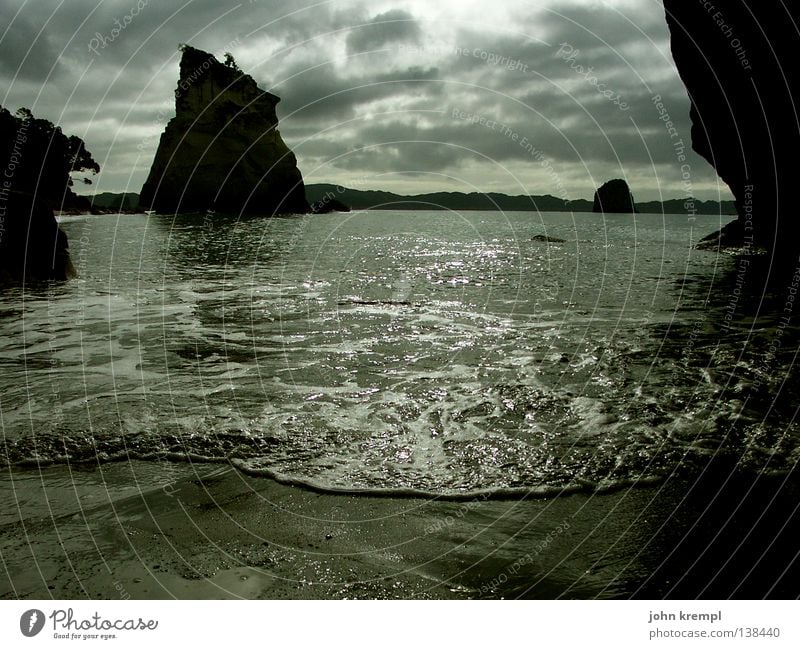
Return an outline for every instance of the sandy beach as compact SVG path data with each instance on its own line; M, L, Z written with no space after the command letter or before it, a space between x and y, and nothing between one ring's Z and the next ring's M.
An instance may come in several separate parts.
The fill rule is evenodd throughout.
M539 500L449 502L327 495L244 475L225 465L134 461L90 467L61 466L5 472L1 489L8 494L0 520L0 550L4 567L0 583L2 598L272 598L596 598L736 595L737 579L753 597L761 583L774 596L788 596L797 585L779 534L752 525L746 529L728 516L729 533L718 534L727 521L719 510L692 521L689 494L682 499L687 506L675 506L674 490L667 484L598 495L575 495ZM746 531L749 541L777 553L774 559L746 549L730 530ZM707 550L692 556L691 547ZM743 564L758 569L749 575Z

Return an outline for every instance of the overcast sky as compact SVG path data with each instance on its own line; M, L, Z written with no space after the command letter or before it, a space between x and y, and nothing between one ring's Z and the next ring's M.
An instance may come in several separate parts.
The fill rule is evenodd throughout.
M385 189L407 194L428 191L498 191L513 194L551 194L568 198L591 198L594 188L609 178L626 177L638 200L685 197L689 192L704 199L730 198L730 193L706 162L691 153L682 172L674 145L681 139L690 148L689 103L670 56L662 6L659 0L568 1L448 0L308 1L251 0L227 6L215 0L116 0L3 0L0 13L0 103L12 111L24 106L83 138L102 169L92 188L98 191L139 191L153 159L161 131L174 112L173 92L178 81L179 44L185 42L219 56L230 50L241 68L282 99L278 107L281 134L296 154L306 183L333 182L361 189ZM678 133L671 137L652 102L652 96L660 95Z

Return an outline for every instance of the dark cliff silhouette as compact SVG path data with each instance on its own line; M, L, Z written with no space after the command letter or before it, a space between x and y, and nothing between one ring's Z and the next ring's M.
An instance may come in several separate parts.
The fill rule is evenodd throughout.
M672 54L691 101L692 147L712 164L735 196L739 218L737 223L729 227L720 241L725 244L762 246L783 259L797 254L800 225L793 211L792 194L796 174L794 162L800 149L800 111L795 100L799 87L800 65L796 51L800 42L800 8L797 3L749 2L742 0L715 0L713 4L680 0L665 0L666 19L670 30Z
M89 210L90 201L73 193L71 173L90 171L97 174L99 167L78 136L65 136L60 128L46 120L35 118L28 109L21 109L14 115L0 106L0 153L3 169L0 179L0 281L65 279L75 274L69 259L67 237L58 227L52 209ZM89 178L84 178L84 183L91 184Z
M254 80L238 68L230 55L222 64L211 54L183 45L178 86L175 92L176 116L171 119L162 135L152 167L140 195L140 207L166 213L208 211L267 214L308 211L302 178L294 155L284 143L277 129L278 121L275 108L279 98L259 88Z
M637 213L634 200L627 183L621 179L614 179L606 182L601 187L597 189L594 195L593 212L598 213Z
M70 174L87 172L98 173L100 168L79 137L65 135L60 128L47 120L34 117L30 110L21 107L14 115L0 105L0 154L4 169L0 185L9 187L16 191L34 194L41 200L47 201L56 209L89 209L90 203L86 198L76 195L71 189L74 183ZM92 184L87 176L81 180L85 184Z

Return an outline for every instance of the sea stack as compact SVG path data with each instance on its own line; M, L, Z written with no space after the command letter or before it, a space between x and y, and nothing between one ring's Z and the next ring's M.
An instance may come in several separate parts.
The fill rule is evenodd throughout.
M670 30L672 54L691 101L692 147L712 165L734 194L739 219L736 228L728 228L728 234L740 233L739 245L757 245L787 258L796 258L800 225L794 213L793 194L796 189L796 161L800 147L800 123L797 116L796 98L800 95L800 62L797 58L799 9L797 3L747 2L740 0L715 0L712 10L702 3L679 0L665 0L666 19Z
M259 88L253 78L239 70L230 56L222 64L213 55L188 46L183 46L178 85L175 94L176 116L169 121L161 138L152 167L140 195L140 208L162 213L199 212L250 213L254 214L301 213L308 211L303 181L294 155L279 135L276 108L280 98Z
M595 191L594 198L593 212L598 213L606 212L609 213L637 213L632 195L626 181L619 179L614 179L608 181Z

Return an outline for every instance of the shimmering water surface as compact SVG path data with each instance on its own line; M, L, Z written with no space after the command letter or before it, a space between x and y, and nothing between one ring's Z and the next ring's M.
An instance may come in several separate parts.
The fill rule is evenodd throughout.
M720 218L649 215L376 211L345 214L264 218L135 215L62 218L80 280L0 291L0 411L7 463L90 461L131 457L234 461L239 468L330 488L422 491L440 494L509 489L539 493L610 487L658 479L673 471L696 471L714 453L742 472L785 472L800 456L793 411L767 407L775 390L791 390L791 344L768 351L776 329L732 296L737 263L732 257L691 250L691 243L719 227ZM567 241L554 244L532 238L544 234ZM781 334L785 343L793 334L790 326Z

